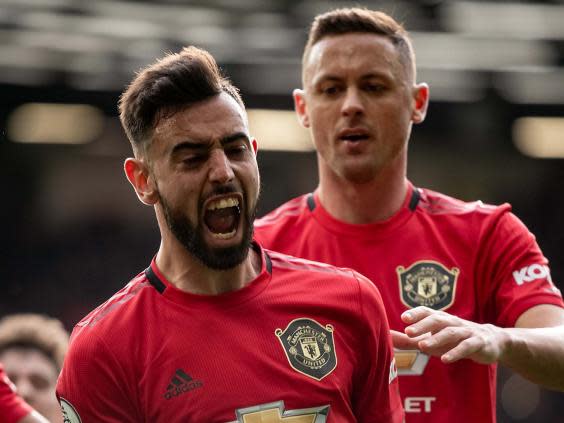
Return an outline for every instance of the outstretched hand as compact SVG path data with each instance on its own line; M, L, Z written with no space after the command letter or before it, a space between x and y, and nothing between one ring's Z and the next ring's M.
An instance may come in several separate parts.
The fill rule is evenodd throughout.
M507 341L507 335L503 329L490 324L480 324L466 320L450 314L421 306L404 312L401 316L402 321L408 325L405 330L405 334L391 330L394 347L402 349L418 349L429 355L440 357L442 362L450 363L467 358L483 364L489 364L499 361Z

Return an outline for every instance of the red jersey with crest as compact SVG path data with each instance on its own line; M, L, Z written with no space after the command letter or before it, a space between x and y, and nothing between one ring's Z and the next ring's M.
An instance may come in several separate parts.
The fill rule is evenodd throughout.
M256 279L240 290L215 296L193 295L177 289L166 280L153 261L150 267L76 325L57 387L57 394L68 422L97 422L270 423L290 421L298 423L401 422L404 416L398 389L389 329L380 295L370 281L353 271L261 250L262 271Z
M11 381L8 378L1 363L0 366L0 423L15 423L32 412L32 408L20 397L16 393L15 387Z
M400 319L401 312L420 305L450 313L475 322L511 327L522 313L533 306L541 304L563 305L561 294L551 281L547 260L540 251L534 237L510 211L510 205L495 207L478 202L466 203L429 190L416 189L410 184L405 203L399 212L386 221L370 224L352 225L335 220L320 204L315 194L308 194L294 199L255 222L255 238L268 248L297 256L355 269L373 281L381 292L391 328L403 332L406 326ZM441 363L439 358L429 357L416 351L399 351L395 354L407 422L495 422L496 367L481 365L467 359L447 365Z

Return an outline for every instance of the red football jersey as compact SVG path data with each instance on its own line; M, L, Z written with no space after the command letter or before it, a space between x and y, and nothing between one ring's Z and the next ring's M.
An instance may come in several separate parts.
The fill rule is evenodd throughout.
M429 190L415 188L410 184L404 207L388 220L372 224L352 225L335 220L320 204L315 194L308 194L294 199L255 222L255 237L264 246L284 253L354 269L366 276L376 284L383 298L391 328L403 332L406 326L400 319L401 313L420 304L480 323L490 323L504 327L512 327L520 315L530 307L540 304L563 305L561 294L551 281L547 260L540 251L534 237L510 211L510 205L495 207L478 202L466 203ZM429 357L416 351L399 351L395 354L407 422L495 422L496 367L481 365L466 359L446 366L439 358Z
M181 291L168 282L153 263L119 292L76 325L57 388L57 394L69 422L162 422L225 423L280 422L289 419L294 422L401 422L404 416L398 389L389 329L380 295L372 284L356 272L262 250L263 263L261 275L240 290L215 296L195 295Z
M0 363L0 423L15 423L27 415L32 412L32 408L20 397L15 392L15 388L12 382L10 381L5 373L3 366Z

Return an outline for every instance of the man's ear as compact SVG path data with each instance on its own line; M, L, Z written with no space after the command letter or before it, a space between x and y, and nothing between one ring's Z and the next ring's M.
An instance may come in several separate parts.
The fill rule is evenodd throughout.
M256 138L252 137L251 140L251 145L256 157L258 151L258 144Z
M134 189L140 201L147 205L153 205L157 202L158 198L157 192L154 186L152 178L146 165L143 161L136 158L126 158L124 165L124 170L128 180Z
M295 89L293 92L294 106L299 120L302 126L306 128L310 127L309 117L307 111L305 97L305 92L300 89Z
M412 119L413 123L417 124L423 122L426 116L429 100L429 86L425 83L421 83L416 85L415 85L413 89L414 107L412 114Z

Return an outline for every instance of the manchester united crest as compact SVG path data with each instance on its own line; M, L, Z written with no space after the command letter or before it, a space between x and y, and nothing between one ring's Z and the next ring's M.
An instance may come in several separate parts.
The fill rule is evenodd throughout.
M292 368L299 372L317 380L321 380L332 372L337 367L337 358L334 343L333 335L334 329L332 325L328 324L324 327L314 320L306 318L300 318L294 320L289 323L285 330L279 329L275 329L275 334L281 343L287 358Z
M454 300L457 279L459 272L459 268L453 268L449 270L440 263L432 261L420 261L413 264L406 269L402 266L397 267L397 271L400 285L401 297L402 302L407 306L411 308L419 306L425 306L437 310L443 310L451 306Z

